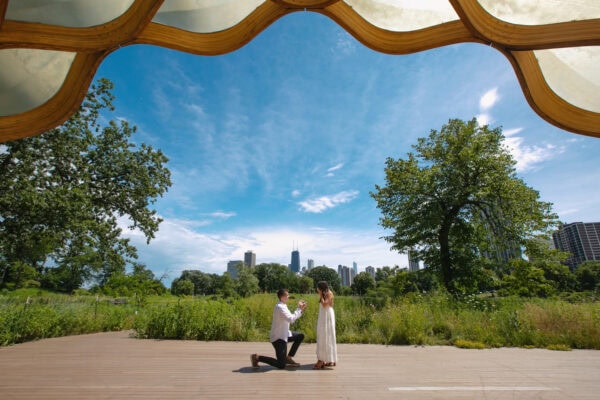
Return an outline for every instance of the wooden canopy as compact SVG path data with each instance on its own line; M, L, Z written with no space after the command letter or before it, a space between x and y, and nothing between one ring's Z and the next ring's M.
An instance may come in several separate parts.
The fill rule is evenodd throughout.
M501 52L511 63L528 103L545 120L565 130L600 138L600 1L594 0L261 0L0 0L0 142L35 135L57 126L66 120L80 105L99 65L107 55L123 46L137 44L150 44L200 55L217 55L234 51L249 42L274 21L292 12L309 11L326 15L367 46L377 51L390 54L409 54L456 43L473 42L492 47Z

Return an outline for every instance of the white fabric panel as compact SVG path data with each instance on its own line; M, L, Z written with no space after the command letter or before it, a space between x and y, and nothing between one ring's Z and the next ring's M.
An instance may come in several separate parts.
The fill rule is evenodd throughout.
M539 50L534 52L542 70L545 80L555 93L571 104L589 111L600 113L600 46L591 46L587 47L567 48L545 50Z
M120 16L129 9L134 0L16 0L12 0L8 2L6 14L6 19L27 22L32 22L69 27L87 27L99 25L113 20Z
M197 33L211 33L221 31L236 25L267 0L166 0L153 18L153 22L171 26L184 30Z
M364 18L372 24L380 28L392 31L401 32L411 31L425 28L447 22L459 19L453 8L447 0L343 0Z
M0 53L0 116L6 116L16 114L30 110L42 104L51 98L61 87L75 57L75 53L44 50L20 49L2 49Z
M485 10L497 18L514 24L529 25L536 25L600 18L600 0L486 0L479 0L479 2Z

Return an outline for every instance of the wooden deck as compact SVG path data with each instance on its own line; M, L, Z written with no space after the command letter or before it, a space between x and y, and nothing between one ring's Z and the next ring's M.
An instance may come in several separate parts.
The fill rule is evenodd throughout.
M588 350L563 352L534 349L507 349L467 350L450 347L427 347L338 344L339 361L337 367L326 370L312 370L315 359L315 344L303 344L295 358L302 364L300 368L279 370L263 365L257 372L250 367L249 355L254 352L269 355L273 353L270 343L175 341L141 340L130 338L128 332L113 332L51 339L0 348L0 400L33 399L226 399L401 399L582 399L597 400L600 395L600 352Z

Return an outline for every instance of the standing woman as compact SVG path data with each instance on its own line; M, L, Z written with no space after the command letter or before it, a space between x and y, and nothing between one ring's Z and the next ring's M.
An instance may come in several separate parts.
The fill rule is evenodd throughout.
M335 315L333 307L334 301L334 297L333 293L329 287L327 282L322 281L317 284L317 292L319 295L319 300L320 304L317 325L317 349L316 351L318 360L313 369L321 369L327 366L335 366L337 361L336 329L335 328Z

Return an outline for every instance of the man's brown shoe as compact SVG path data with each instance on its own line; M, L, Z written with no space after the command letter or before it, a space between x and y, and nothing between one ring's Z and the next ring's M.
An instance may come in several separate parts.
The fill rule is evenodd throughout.
M256 354L252 354L250 357L252 368L257 369L259 368L258 361L258 355Z
M288 356L286 360L286 365L290 367L299 367L300 365L299 363L295 362L292 358Z

